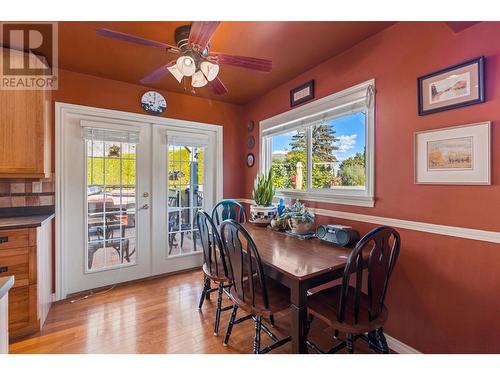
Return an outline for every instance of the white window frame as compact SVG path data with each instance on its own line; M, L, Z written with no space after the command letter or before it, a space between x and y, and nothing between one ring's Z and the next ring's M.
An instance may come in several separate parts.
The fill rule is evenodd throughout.
M259 169L261 173L267 173L271 165L272 143L272 137L303 127L311 123L333 115L340 117L352 113L352 108L358 108L363 105L366 116L365 144L366 150L365 168L366 172L366 188L362 190L344 187L329 189L315 189L309 188L305 190L283 189L278 189L275 196L319 202L324 202L369 207L374 207L374 175L375 167L374 163L375 147L374 137L375 127L375 80L372 79L296 108L260 122L259 137L261 148L259 162ZM311 186L312 172L312 127L308 127L307 187Z

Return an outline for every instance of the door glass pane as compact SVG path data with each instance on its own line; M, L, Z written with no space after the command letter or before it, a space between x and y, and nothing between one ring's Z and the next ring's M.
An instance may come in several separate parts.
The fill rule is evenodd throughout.
M121 264L130 265L136 263L136 232L135 228L136 206L136 144L105 142L97 140L86 140L87 173L87 236L86 259L87 272L95 271L119 267Z
M200 243L197 234L198 232L193 220L198 209L203 207L203 161L204 147L196 147L180 145L168 145L167 195L168 209L167 208L168 222L168 256L176 256L201 251Z

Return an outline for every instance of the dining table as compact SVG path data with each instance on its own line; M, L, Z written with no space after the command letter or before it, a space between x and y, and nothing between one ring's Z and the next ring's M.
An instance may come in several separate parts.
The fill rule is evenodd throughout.
M292 354L308 353L307 342L307 299L309 290L342 277L347 260L352 248L341 247L320 240L316 238L310 239L301 239L289 235L283 232L274 231L269 228L257 226L247 222L244 226L255 242L263 265L265 274L290 289L291 313L291 338Z

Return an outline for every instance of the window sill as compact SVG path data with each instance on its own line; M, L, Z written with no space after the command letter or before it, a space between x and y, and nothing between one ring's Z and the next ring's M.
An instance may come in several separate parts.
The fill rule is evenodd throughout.
M276 191L275 197L279 197L297 199L316 202L330 203L348 205L367 207L374 207L375 203L374 197L358 194L348 194L350 195L328 193L328 194L318 192L308 191L295 191L289 190L283 191Z

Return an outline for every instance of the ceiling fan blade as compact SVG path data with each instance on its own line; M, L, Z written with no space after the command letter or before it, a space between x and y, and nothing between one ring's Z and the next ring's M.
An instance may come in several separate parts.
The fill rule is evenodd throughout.
M160 67L149 74L140 80L141 83L146 84L154 83L162 78L167 74L170 73L168 69L170 67L176 64L176 60L174 60Z
M219 95L223 95L227 93L228 91L224 84L222 82L219 77L216 77L215 79L209 82L208 81L208 86L214 94Z
M192 23L188 41L190 46L197 46L199 51L204 51L207 46L220 23L220 21L196 21Z
M170 52L180 52L180 50L176 47L168 44L147 39L124 33L103 28L100 28L96 30L97 35L101 36L129 42L138 44L167 50Z
M239 56L220 53L209 53L208 60L215 63L225 65L229 65L249 69L265 72L270 72L272 69L272 61L264 59L251 57Z

